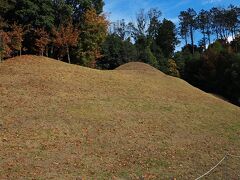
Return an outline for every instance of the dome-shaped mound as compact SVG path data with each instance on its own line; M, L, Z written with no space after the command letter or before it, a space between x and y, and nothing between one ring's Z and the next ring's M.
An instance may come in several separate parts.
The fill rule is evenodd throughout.
M160 71L148 64L140 62L130 62L128 63L127 63L118 67L118 68L115 69L118 70L132 70L141 71L156 72L160 72Z
M216 162L228 151L232 154L239 154L240 108L235 106L202 91L180 79L165 75L156 69L147 64L134 62L126 64L113 71L102 71L65 63L45 57L29 56L14 57L0 64L0 179L37 179L76 179L80 176L86 179L116 179L126 175L127 179L135 179L135 174L143 175L148 174L157 179L170 179L174 177L189 179L195 179L197 175L206 171L207 167ZM217 179L219 174L215 173L212 179ZM235 168L238 173L237 163L231 169ZM233 176L229 177L229 179L237 179Z

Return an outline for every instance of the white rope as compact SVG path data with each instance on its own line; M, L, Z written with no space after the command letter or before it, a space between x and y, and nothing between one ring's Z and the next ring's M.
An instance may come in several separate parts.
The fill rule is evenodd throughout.
M201 176L195 179L196 180L198 180L209 174L211 172L224 161L227 156L228 155L224 156L224 157L221 161L217 162L219 163L217 164L213 167L207 172Z
M207 175L220 165L227 157L228 156L238 158L240 158L240 156L234 155L227 153L218 163L207 172L201 176L195 179L196 180L198 180L206 176Z

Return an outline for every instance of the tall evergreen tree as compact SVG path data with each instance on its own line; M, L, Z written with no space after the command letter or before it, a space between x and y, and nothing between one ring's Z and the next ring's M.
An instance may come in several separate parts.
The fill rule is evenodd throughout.
M187 35L187 32L189 32L192 47L194 47L194 31L196 27L196 18L197 14L195 10L191 8L190 8L186 11L181 11L179 16L181 27L182 25L181 33ZM192 52L194 55L194 48L192 48Z
M187 22L183 20L184 17L182 13L182 17L179 17L180 21L179 32L179 36L180 34L181 38L185 40L185 47L188 43L188 37L189 31L188 27L186 23Z
M211 23L210 18L210 13L206 12L208 11L202 10L201 10L197 17L197 29L198 27L203 35L202 42L203 47L204 45L204 49L206 49L207 42L206 42L208 37L208 44L212 43L211 42L210 37L211 33L210 32L211 25L210 27Z

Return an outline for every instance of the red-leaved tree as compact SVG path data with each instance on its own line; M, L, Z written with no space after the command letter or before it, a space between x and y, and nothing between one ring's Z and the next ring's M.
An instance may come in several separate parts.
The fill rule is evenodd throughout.
M52 31L54 37L53 42L54 46L59 49L59 56L62 57L66 55L67 55L68 59L68 62L71 63L70 52L70 47L76 47L78 43L79 33L79 31L76 27L75 29L72 23L68 23L67 25L61 25L58 29L54 28Z
M22 53L22 46L24 31L22 26L21 25L17 25L15 22L12 26L11 24L11 30L8 34L10 38L11 42L10 44L10 48L14 51L14 50L18 52L19 52L20 57Z
M4 31L4 28L5 24L3 20L1 18L0 20L0 62L5 58L10 57L11 53L11 47L10 49L9 45L11 41L9 36L7 32Z
M50 42L48 31L47 33L43 28L39 28L35 30L36 39L35 42L35 50L42 56L44 55L44 51L46 50L48 45Z

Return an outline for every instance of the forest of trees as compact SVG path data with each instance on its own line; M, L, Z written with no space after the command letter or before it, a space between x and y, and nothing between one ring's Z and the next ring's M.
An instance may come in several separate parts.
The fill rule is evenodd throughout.
M173 57L176 45L180 43L178 39L178 34L176 25L172 21L165 19L161 19L161 11L156 8L152 8L146 12L142 9L136 13L136 21L132 22L126 23L124 19L120 20L111 23L109 29L109 34L106 40L103 44L102 50L104 55L98 62L98 67L105 69L113 69L121 65L130 61L141 61L149 64L161 70L166 73L169 73L173 75L178 75L178 72L174 71L170 73L168 66L176 65L175 61L168 62Z
M26 54L34 54L47 56L62 60L68 60L66 62L84 65L91 67L95 67L96 61L101 55L101 45L107 36L108 22L102 13L104 4L102 0L41 0L1 0L0 5L0 60L17 55Z
M103 12L104 0L0 0L0 62L5 59L15 56L25 54L33 54L50 57L70 63L101 69L113 69L125 63L132 61L141 61L149 64L153 66L167 74L185 79L188 82L208 92L219 94L227 98L236 104L240 104L240 7L232 5L226 8L215 7L209 10L202 10L198 12L190 8L179 13L179 25L176 25L170 20L163 18L161 11L157 8L153 8L147 11L142 9L137 12L135 21L131 22L127 22L123 19L109 23ZM181 51L176 52L176 47L182 40L185 44ZM201 38L197 43L195 38L198 33L202 34ZM230 37L233 41L227 41Z
M185 11L180 12L179 17L179 27L176 27L173 22L166 19L161 19L161 12L157 9L151 9L146 13L141 9L137 14L135 23L131 22L126 24L124 20L120 20L111 24L109 34L106 40L103 44L102 50L104 55L98 62L98 67L106 69L113 69L120 65L130 61L142 61L152 65L167 74L181 78L187 81L193 85L208 92L221 95L236 104L240 105L240 7L231 5L227 8L218 8L214 7L208 11L204 10L198 12L190 8ZM175 47L179 44L181 39L186 43L181 51L175 52ZM202 34L202 38L197 42L195 42L195 34Z
M179 32L180 36L185 40L185 45L180 52L176 52L173 58L175 61L181 77L193 85L211 93L218 94L228 99L234 103L240 105L240 31L240 7L231 5L227 8L218 8L214 7L208 11L202 10L197 13L194 9L190 9L180 12L179 18L180 22ZM194 33L200 33L202 34L202 39L198 42L194 42Z

